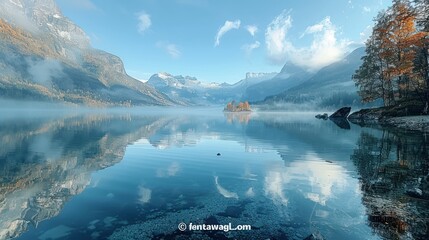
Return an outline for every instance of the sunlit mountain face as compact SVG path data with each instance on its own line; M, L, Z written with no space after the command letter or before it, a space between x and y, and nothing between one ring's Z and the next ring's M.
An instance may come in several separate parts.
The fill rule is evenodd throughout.
M29 1L25 0L9 0L0 2L0 34L1 42L0 67L3 73L0 83L0 91L2 98L21 100L31 100L53 102L64 102L70 104L80 104L94 106L104 106L115 105L119 106L144 105L170 105L174 104L168 97L143 83L127 75L122 61L119 57L91 47L88 35L78 26L62 14L54 0Z

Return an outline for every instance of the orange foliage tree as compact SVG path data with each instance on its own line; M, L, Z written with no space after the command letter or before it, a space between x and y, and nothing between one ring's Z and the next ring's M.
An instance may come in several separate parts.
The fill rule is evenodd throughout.
M224 111L236 112L245 111L251 111L250 106L250 105L247 101L243 102L239 102L238 105L235 105L235 101L231 101L233 102L228 102L226 108L225 106Z
M366 55L363 59L363 63L353 76L353 78L359 88L359 93L364 102L370 102L380 98L384 100L384 104L388 106L393 105L399 100L407 99L411 97L427 95L426 102L429 102L429 81L427 78L427 54L424 62L420 65L418 60L423 48L427 47L427 42L428 32L423 29L418 29L417 25L419 14L417 9L407 0L394 0L392 6L388 9L380 13L375 20L376 23L371 36L366 43ZM426 60L426 76L420 72L424 66Z

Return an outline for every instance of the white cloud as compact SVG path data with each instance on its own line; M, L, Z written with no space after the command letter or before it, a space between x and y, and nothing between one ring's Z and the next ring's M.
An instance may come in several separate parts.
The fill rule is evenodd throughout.
M308 34L312 34L316 33L321 32L323 31L325 26L331 23L329 18L326 18L321 22L311 26L308 26L305 31L300 37L301 38Z
M28 71L29 75L30 73L31 80L39 84L49 87L52 85L52 81L56 78L62 77L64 75L63 68L63 67L59 61L52 59L46 59L39 61L32 60L31 58L26 58L26 61L29 66Z
M330 24L330 18L327 17L321 22L311 26L307 27L305 31L305 34L311 34L323 31L323 30L325 26Z
M175 59L180 57L182 53L181 52L178 48L177 45L171 43L159 41L156 44L157 47L162 49L168 53L172 58L176 58Z
M255 36L256 32L257 34L258 28L256 25L248 25L245 27L248 32L253 36Z
M274 19L268 26L266 30L265 37L266 44L268 56L272 61L278 63L283 64L286 59L288 48L290 48L289 43L286 39L286 35L288 31L292 25L292 20L288 12L284 10L281 14Z
M370 11L371 13L371 8L366 6L363 7L363 12L369 13Z
M174 58L176 58L180 57L181 53L178 49L176 45L174 44L169 44L166 46L166 50L169 55Z
M350 0L348 2L349 8L354 9L354 5L352 1Z
M335 27L331 22L329 17L314 25L307 27L302 37L310 34L313 38L310 46L304 47L295 47L293 43L287 39L287 34L292 25L292 19L288 11L283 11L280 15L273 20L268 26L266 30L265 37L268 58L274 63L279 64L284 64L287 60L310 71L315 71L334 62L338 61L343 58L348 49L350 42L345 40L338 40L336 36L337 35L337 31Z
M144 12L140 12L138 15L138 29L139 33L143 34L152 24L151 20L150 15Z
M246 44L242 46L242 49L247 53L245 54L250 55L254 49L256 49L260 47L260 42L258 41L253 42L255 43L250 44Z
M25 10L21 7L12 1L0 1L0 18L6 20L6 21L15 25L18 27L23 29L32 33L40 33L39 27L31 18L27 16Z
M217 33L215 43L215 47L219 45L220 44L220 40L224 34L233 29L239 29L241 22L240 20L235 20L237 21L225 21L225 24L221 27L219 29Z

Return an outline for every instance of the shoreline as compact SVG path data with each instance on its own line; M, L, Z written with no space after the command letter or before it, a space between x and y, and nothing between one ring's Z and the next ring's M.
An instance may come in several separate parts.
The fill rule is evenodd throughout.
M348 116L348 120L353 123L358 125L363 126L379 125L383 127L391 127L411 131L429 132L429 115L422 115L420 114L408 115L403 112L390 111L393 109L381 108L374 108L372 109L362 109L358 111L354 112Z
M419 131L427 133L429 133L429 116L427 115L422 115L420 116L411 116L399 117L395 117L384 119L382 119L380 123L383 125L390 127L394 127L406 130L413 131Z

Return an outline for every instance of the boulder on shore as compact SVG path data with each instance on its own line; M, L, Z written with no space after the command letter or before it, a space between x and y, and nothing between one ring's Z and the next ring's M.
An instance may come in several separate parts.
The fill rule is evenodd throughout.
M335 112L331 115L330 114L329 118L347 118L347 117L349 114L351 110L351 107L344 107L342 108L341 108Z
M425 115L424 110L425 106L423 102L418 100L410 100L406 101L399 102L395 105L391 106L387 106L374 108L362 109L358 111L351 114L348 119L354 123L373 124L382 123L388 119L391 119L395 117L418 116Z
M372 108L370 109L362 109L358 111L354 112L348 116L348 119L353 122L355 123L362 122L374 123L378 123L379 119L383 118L382 117L382 108Z

